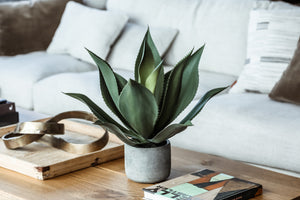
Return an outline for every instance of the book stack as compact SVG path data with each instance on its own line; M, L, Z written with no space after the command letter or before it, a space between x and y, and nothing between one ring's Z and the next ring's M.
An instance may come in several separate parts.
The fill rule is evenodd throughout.
M143 189L144 191L144 199L155 200L247 200L262 194L262 185L244 180L233 177L233 176L218 172L213 171L208 169L205 169L170 180Z
M15 109L15 104L12 102L8 102L8 101L4 99L0 99L0 127L3 126L9 125L11 124L18 123L19 119L18 111L17 113Z

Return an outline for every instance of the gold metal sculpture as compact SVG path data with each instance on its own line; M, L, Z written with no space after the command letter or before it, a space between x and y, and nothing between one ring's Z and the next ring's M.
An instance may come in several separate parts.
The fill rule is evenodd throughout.
M8 149L16 149L27 145L35 141L49 144L54 147L58 148L71 153L79 154L83 154L91 152L102 149L108 142L109 138L107 130L102 137L93 142L86 144L81 144L69 142L61 138L55 137L55 135L64 135L64 124L58 122L64 119L71 118L83 119L88 121L95 122L97 119L93 114L81 111L70 111L68 112L64 112L57 115L45 122L25 122L18 124L14 131L1 137L5 145Z

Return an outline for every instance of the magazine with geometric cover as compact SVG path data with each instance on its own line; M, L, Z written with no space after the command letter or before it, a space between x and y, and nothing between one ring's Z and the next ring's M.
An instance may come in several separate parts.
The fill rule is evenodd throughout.
M208 169L206 169L172 179L149 187L143 189L145 199L158 200L246 200L262 194L262 185L244 180L233 177L233 176L218 172L213 171Z

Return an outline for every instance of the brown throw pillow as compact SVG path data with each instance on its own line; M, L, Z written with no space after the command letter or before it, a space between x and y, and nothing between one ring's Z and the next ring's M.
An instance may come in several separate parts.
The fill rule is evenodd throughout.
M36 0L34 1L8 2L0 4L0 55L13 55L27 53L32 51L45 50L49 45L56 30L58 26L66 4L70 0ZM77 2L80 0L76 0Z
M291 62L279 81L274 87L269 95L269 97L275 100L293 103L298 104L300 105L300 39L299 37L298 46L293 57Z

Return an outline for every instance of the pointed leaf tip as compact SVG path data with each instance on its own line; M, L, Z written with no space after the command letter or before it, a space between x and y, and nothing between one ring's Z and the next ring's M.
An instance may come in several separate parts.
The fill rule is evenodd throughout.
M148 28L146 32L142 43L139 50L135 65L135 80L145 86L145 83L147 79L152 72L155 68L161 62L161 58L157 49L152 39L150 31L148 26Z
M193 119L203 108L210 99L224 90L228 88L229 87L224 87L220 88L216 88L209 91L202 97L194 107L186 116L180 123L184 124Z

